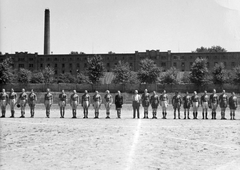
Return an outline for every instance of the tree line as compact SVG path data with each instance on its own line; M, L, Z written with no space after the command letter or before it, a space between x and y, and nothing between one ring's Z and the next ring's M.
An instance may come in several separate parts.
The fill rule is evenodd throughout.
M139 65L139 69L137 72L133 72L128 62L119 61L115 66L112 71L114 75L113 83L118 84L140 84L138 83L147 84L152 84L156 83L165 84L193 83L199 86L212 83L219 85L222 85L226 83L230 83L238 85L240 84L240 66L236 66L236 67L230 70L226 70L223 63L219 63L215 65L213 69L209 72L207 65L207 59L197 58L191 67L190 72L185 72L181 79L177 77L180 71L173 67L165 71L160 67L158 67L154 61L147 58L140 61ZM12 58L7 58L2 62L0 64L0 84L15 83L76 83L83 84L81 83L98 84L100 80L104 75L105 70L103 60L100 55L96 55L92 57L87 59L87 66L84 72L78 72L77 75L73 75L70 73L64 73L57 76L53 68L49 67L45 67L44 69L40 70L31 71L23 68L16 70L12 69ZM195 52L226 52L226 50L219 46L213 46L210 48L203 47L197 48Z

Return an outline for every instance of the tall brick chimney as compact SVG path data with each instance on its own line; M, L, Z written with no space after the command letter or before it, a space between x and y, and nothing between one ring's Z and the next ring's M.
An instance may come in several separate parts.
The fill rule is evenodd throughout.
M45 14L44 29L44 55L49 55L50 53L50 13L49 9L45 9Z

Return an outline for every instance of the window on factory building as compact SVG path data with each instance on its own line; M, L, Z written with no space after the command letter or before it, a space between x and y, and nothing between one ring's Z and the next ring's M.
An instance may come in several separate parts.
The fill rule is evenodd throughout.
M50 61L50 58L47 58L47 61Z
M185 63L183 61L181 64L181 67L185 67Z
M25 61L25 59L23 58L19 58L18 61Z
M181 56L181 60L184 60L184 56Z
M62 73L63 74L66 72L63 70Z
M207 68L211 67L210 66L209 62L207 62Z
M176 69L177 67L177 63L175 62L174 61L173 65Z
M107 63L107 67L110 67L110 63Z
M133 65L133 63L130 63L130 67L134 66Z
M235 67L235 62L232 62L231 65L233 67Z
M57 64L55 64L55 67L57 67Z
M177 56L174 56L173 59L176 60L177 58Z
M55 71L55 75L59 74L58 73L56 69Z
M80 64L78 62L77 65L78 69L80 66Z
M87 67L87 63L84 63L84 67L86 68Z
M70 61L72 61L72 58L70 58Z
M164 62L162 62L161 65L162 67L166 67L166 63Z
M193 56L190 56L190 59L193 59Z
M133 57L130 57L130 60L133 60Z
M29 68L33 68L33 64L29 64Z
M72 64L70 62L69 67L72 68Z
M50 67L50 64L47 64L47 67Z
M65 66L65 64L62 64L63 69Z
M71 75L72 74L72 70L70 70Z
M29 61L33 61L33 58L29 58Z
M41 69L43 66L43 64L40 64Z
M62 58L62 61L66 60L64 59L66 58Z
M57 61L59 59L56 58L53 60Z
M45 59L43 58L39 59L42 61Z
M207 61L209 58L209 56L206 56Z
M225 63L224 61L224 67L228 66L227 65L226 61Z
M117 66L117 63L115 63L115 66Z
M24 68L24 64L19 64L19 68Z

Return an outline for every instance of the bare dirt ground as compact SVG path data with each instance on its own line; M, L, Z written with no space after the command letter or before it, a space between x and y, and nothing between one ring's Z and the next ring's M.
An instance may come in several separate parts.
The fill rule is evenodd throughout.
M89 119L82 119L83 114L81 108L78 109L78 119L72 119L71 111L68 106L65 119L60 119L59 111L56 105L52 107L50 119L45 118L45 113L43 105L38 105L36 111L35 118L28 118L30 115L28 109L25 119L16 118L12 119L8 118L0 119L1 132L0 139L0 170L12 170L21 169L25 170L60 169L127 170L151 169L168 170L184 169L189 170L235 170L240 169L240 110L237 111L237 120L233 121L227 120L219 120L220 116L219 110L217 114L218 120L201 120L201 113L198 120L173 120L173 115L172 110L168 112L167 120L160 119L161 117L160 109L158 109L158 120L147 119L132 119L132 112L131 105L125 105L122 114L122 119L116 119L116 112L112 106L111 119L105 119L105 111L101 110L99 120L93 119L93 112L92 107L89 114ZM17 110L16 117L20 117L20 111ZM229 120L229 109L226 116ZM10 116L9 109L6 117ZM142 108L140 113L144 114Z

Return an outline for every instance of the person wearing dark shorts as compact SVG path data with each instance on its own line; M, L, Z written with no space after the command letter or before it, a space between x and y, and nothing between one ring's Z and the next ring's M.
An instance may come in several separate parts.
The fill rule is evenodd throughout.
M191 97L187 91L186 94L183 98L183 102L184 114L184 119L186 119L186 115L187 113L187 118L190 119L189 114L189 110L191 106Z
M121 118L121 110L123 103L123 96L122 96L120 91L118 91L117 95L115 97L115 104L117 112L117 118Z
M152 115L153 115L152 119L157 119L157 109L159 105L160 102L159 97L156 93L156 91L153 91L153 95L151 96L150 101L152 109Z

